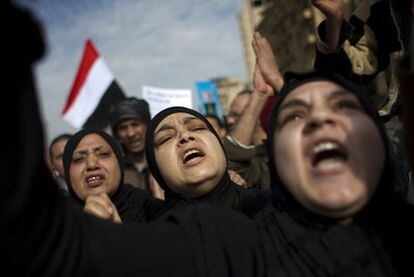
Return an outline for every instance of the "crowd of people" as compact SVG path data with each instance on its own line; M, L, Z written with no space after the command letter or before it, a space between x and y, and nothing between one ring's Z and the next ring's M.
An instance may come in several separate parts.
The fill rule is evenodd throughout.
M73 134L60 134L50 143L46 162L43 132L32 69L34 63L42 57L45 48L40 24L27 12L7 1L0 3L0 18L7 39L8 55L4 58L7 111L3 108L1 116L11 119L4 123L8 132L2 157L2 188L0 222L1 270L7 276L330 276L413 276L414 270L409 253L414 247L414 202L410 196L412 188L412 167L409 163L414 143L408 139L413 132L413 121L400 111L414 108L410 94L414 87L409 65L410 33L412 15L409 1L379 0L363 1L349 20L343 19L343 0L312 0L312 4L327 17L317 31L315 71L309 72L288 72L283 76L267 39L257 32L252 43L257 58L253 90L243 90L234 99L224 123L214 115L203 115L194 110L182 107L169 107L151 118L148 104L143 100L132 97L113 104L108 115L112 134L102 130L82 129ZM385 102L375 106L364 86L373 80L374 76L384 70L390 70L389 92ZM14 25L18 32L5 28L5 22ZM399 74L404 77L399 88Z

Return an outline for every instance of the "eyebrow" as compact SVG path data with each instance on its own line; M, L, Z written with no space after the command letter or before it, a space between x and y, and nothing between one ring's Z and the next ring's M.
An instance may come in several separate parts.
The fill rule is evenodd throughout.
M346 90L338 90L333 92L326 98L329 100L331 100L339 97L346 96L351 96L356 97L355 95L350 92Z
M302 106L306 108L307 109L309 109L309 105L305 102L302 100L298 99L294 99L292 100L287 102L286 104L282 105L280 109L279 108L279 113L283 110L289 108L297 107L298 106ZM335 90L337 91L333 91L327 98L328 101L344 96L351 96L355 97L352 93L346 90Z
M297 99L293 99L282 105L279 109L278 113L286 109L297 107L299 106L304 107L307 109L309 109L309 105L305 102L303 100Z
M160 132L170 129L174 129L171 125L167 124L162 125L154 134L154 137Z
M154 136L156 136L159 132L171 129L174 129L174 127L168 124L163 124L156 132L155 130ZM191 121L199 119L200 120L199 118L191 116L187 117L184 117L182 121L183 125L185 125L191 122Z
M200 120L199 118L192 116L187 117L183 118L183 124L185 125L189 123L194 120L198 120L196 119Z

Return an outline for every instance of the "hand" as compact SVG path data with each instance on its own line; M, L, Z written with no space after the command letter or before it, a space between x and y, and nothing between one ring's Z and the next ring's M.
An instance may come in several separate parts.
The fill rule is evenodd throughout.
M152 196L159 199L164 201L165 199L165 195L164 191L160 186L153 176L151 175L150 174L149 183L149 189L151 192Z
M234 171L230 170L228 170L229 175L231 180L236 184L244 188L247 188L248 186L246 182L239 174Z
M260 96L264 96L266 99L274 94L274 90L272 86L271 86L266 82L262 72L257 63L256 65L254 75L254 91L259 93Z
M110 199L107 194L103 193L99 195L94 195L87 197L84 207L84 211L90 214L103 219L111 221L115 223L122 223L121 219L117 210L117 209Z
M329 19L329 18L333 19L342 20L343 16L343 12L344 2L343 0L312 0L312 4L318 9Z
M277 61L274 55L270 45L266 39L260 35L257 31L254 35L252 45L256 55L258 68L259 67L265 82L270 85L273 89L275 93L279 92L283 84L283 78L280 72Z

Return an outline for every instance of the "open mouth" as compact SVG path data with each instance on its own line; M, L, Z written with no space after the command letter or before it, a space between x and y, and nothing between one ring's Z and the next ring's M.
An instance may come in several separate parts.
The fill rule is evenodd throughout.
M104 180L104 176L100 175L92 175L94 176L89 176L85 178L86 183L90 186L92 187L96 187L101 185L102 184Z
M189 162L198 158L204 157L206 155L201 151L196 149L192 149L185 152L185 153L182 160L183 160L183 164L185 164Z
M311 161L313 167L323 168L327 168L336 165L336 164L345 162L349 159L346 151L342 144L338 142L332 141L324 141L316 144L312 147L311 152Z

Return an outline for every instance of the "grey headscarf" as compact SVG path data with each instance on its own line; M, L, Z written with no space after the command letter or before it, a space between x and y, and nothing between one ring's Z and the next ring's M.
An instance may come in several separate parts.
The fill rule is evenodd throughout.
M147 125L151 118L151 117L148 103L144 100L133 97L131 97L124 100L118 102L110 107L109 119L112 130L115 135L116 128L118 124L122 121L126 119L135 119L143 122Z

